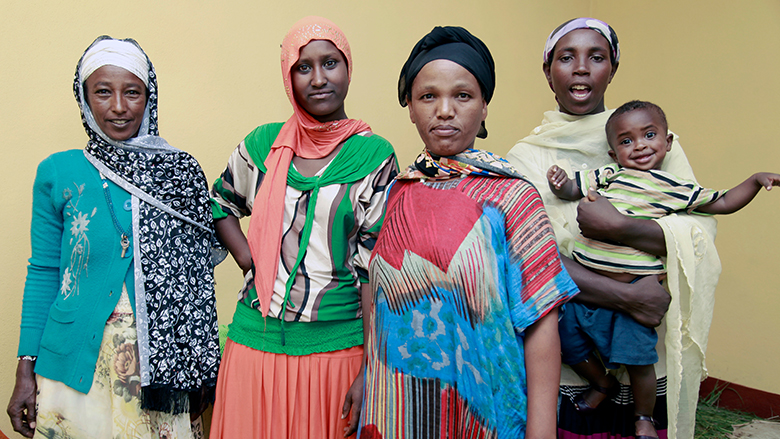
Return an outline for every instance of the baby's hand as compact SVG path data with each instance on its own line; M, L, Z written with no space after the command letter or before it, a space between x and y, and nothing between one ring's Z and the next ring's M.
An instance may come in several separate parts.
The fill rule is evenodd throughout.
M770 173L756 173L756 181L768 191L774 186L780 186L780 174Z
M563 185L568 179L566 172L561 168L556 165L552 165L549 169L547 173L547 178L550 184L556 189L560 189Z

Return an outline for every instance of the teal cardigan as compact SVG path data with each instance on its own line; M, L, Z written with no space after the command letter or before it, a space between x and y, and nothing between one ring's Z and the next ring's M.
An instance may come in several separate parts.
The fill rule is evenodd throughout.
M78 391L87 393L91 387L105 325L121 296L122 284L126 283L131 303L135 305L132 263L133 237L125 258L121 258L120 236L112 219L98 172L86 159L82 150L70 150L53 154L40 163L34 183L31 234L31 252L25 284L18 355L38 356L34 372L47 378L61 382ZM129 232L131 221L129 194L109 180L108 185L115 213L122 228Z

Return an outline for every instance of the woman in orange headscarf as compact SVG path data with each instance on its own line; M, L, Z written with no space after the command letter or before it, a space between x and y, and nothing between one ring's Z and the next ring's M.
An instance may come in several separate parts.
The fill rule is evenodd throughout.
M255 129L235 149L222 176L214 183L212 194L217 233L246 275L229 333L219 377L211 435L216 438L278 438L339 437L352 435L357 427L363 388L363 309L369 302L360 299L367 286L367 263L383 219L384 189L398 172L392 145L372 132L365 122L347 118L344 106L351 76L352 62L350 48L344 35L334 23L319 17L307 17L295 24L283 40L281 62L285 89L295 112L287 122L266 124ZM247 238L239 228L239 218L253 213Z

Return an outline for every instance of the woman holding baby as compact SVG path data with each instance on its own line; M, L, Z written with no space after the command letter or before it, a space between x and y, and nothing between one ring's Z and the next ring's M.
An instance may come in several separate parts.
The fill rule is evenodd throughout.
M612 111L605 108L604 95L619 66L620 52L617 36L609 25L597 19L580 18L564 23L552 32L545 45L543 70L558 104L558 110L545 112L543 122L509 151L508 158L539 190L553 225L560 250L564 256L571 256L577 234L594 239L610 239L651 254L666 257L667 277L662 287L656 276L648 276L632 284L620 282L589 270L567 258L563 258L564 264L582 292L573 300L589 305L621 311L649 328L665 322L659 329L658 361L655 365L658 395L653 416L659 437L692 437L698 387L703 371L704 350L712 314L712 298L720 267L714 244L716 221L709 217L680 214L653 220L629 218L617 212L607 200L593 193L579 203L560 200L550 190L546 174L554 164L572 176L574 171L598 168L612 162L604 126ZM561 383L562 396L559 419L559 437L628 437L648 427L646 420L634 422L634 408L625 370L620 368L615 375L621 385L608 388L609 397L596 386L592 387L569 368L564 367ZM690 180L695 180L692 170L675 136L661 169ZM577 410L576 399L582 394L597 409L586 415Z

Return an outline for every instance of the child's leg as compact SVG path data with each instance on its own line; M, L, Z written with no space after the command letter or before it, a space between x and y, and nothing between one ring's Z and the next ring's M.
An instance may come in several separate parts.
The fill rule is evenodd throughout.
M619 385L615 379L609 375L599 359L592 352L586 360L576 364L570 365L575 372L594 385L584 393L582 397L587 406L594 409L609 396L610 392L615 389Z
M607 374L606 369L601 361L595 354L597 348L602 347L605 343L598 344L591 334L600 336L599 338L610 339L601 333L611 332L611 326L613 311L588 306L575 302L565 304L559 323L559 329L563 363L569 365L576 373L590 382L591 386L588 390L576 396L573 402L576 409L582 412L588 412L594 410L599 404L619 390L619 384L613 376Z
M635 414L650 417L653 415L656 398L656 378L653 365L625 365L630 378L635 406ZM642 436L657 437L657 433L654 426L650 421L644 420L638 420L636 423L636 436Z

